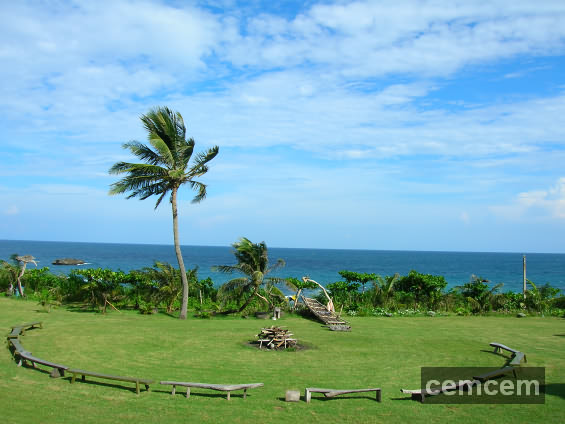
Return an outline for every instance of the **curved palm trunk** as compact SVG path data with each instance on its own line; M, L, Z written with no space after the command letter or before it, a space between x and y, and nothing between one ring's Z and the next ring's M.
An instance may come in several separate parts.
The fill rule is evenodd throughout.
M178 188L174 187L172 190L172 205L173 223L174 243L175 251L177 258L179 266L183 288L182 304L179 319L183 320L187 318L188 290L188 281L182 256L178 232L178 222L177 199L177 192Z
M250 303L251 301L257 293L257 287L252 294L247 298L243 305L239 308L237 312L239 313L243 311Z
M27 263L28 262L24 261L23 264L21 271L17 278L17 289L20 296L20 297L24 297L21 281L21 277L22 278L24 274L26 269Z

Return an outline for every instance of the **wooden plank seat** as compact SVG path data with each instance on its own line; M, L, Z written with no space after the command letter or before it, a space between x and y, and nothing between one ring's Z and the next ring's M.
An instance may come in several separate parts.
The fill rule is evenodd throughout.
M42 321L35 321L37 322L32 322L24 324L13 326L11 326L11 330L18 328L22 329L21 330L21 335L24 335L26 330L32 329L36 327L43 328L42 325Z
M232 391L241 390L244 392L243 397L245 400L247 393L247 389L250 389L264 386L264 383L238 384L217 384L199 383L189 382L167 381L161 381L160 384L163 385L172 385L172 390L171 394L175 396L176 390L176 386L187 387L186 395L186 399L190 397L190 388L201 388L227 392L227 400L230 401L230 395Z
M477 380L461 380L459 381L453 383L455 384L447 385L439 389L429 390L422 389L412 390L401 389L401 392L405 394L410 394L412 399L419 399L423 404L426 396L434 396L447 391L463 389L469 389L473 386L477 384Z
M502 344L494 342L492 342L491 341L490 346L494 347L494 352L496 353L500 352L501 349L503 349L510 352L514 354L515 353L520 352L516 350Z
M139 396L140 390L140 386L141 384L145 385L146 390L150 392L150 384L154 383L154 380L134 377L121 376L105 374L78 369L70 368L66 370L72 374L71 384L74 383L77 375L82 375L82 381L86 381L86 376L117 381L132 382L136 384L136 392Z
M510 366L507 366L502 368L485 373L480 375L474 376L472 377L476 380L483 382L496 377L512 373L515 378L517 377L515 368L514 368Z
M513 354L512 359L509 365L514 365L512 366L520 365L522 360L527 361L526 355L524 353L499 343L493 342L489 344L491 345L490 346L494 347L494 352L496 353L500 352L501 348Z
M12 329L10 333L7 337L8 339L15 338L19 338L20 334L22 334L22 327L12 327Z
M316 388L305 388L305 402L310 403L312 393L323 393L326 398L331 398L339 395L351 393L371 392L374 391L376 396L376 401L381 403L381 388L352 389L348 389L344 390L338 389Z
M509 364L510 365L515 366L519 366L523 359L526 363L527 362L526 355L522 352L516 352L513 358Z
M25 350L18 339L16 338L11 338L13 339L8 339L8 342L10 346L10 349L14 351L14 354L20 355L23 353L30 354L31 356L31 353Z
M35 357L28 352L23 352L25 353L20 353L20 357L24 362L27 361L31 362L33 367L37 369L36 364L41 364L52 368L50 375L51 378L58 378L64 376L64 371L69 369L69 367L65 365L55 363Z

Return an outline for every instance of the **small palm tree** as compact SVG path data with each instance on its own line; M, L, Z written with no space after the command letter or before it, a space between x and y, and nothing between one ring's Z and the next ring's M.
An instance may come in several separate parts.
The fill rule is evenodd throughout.
M396 272L393 276L389 276L383 277L379 275L375 275L373 283L374 292L376 296L376 301L382 306L386 308L388 306L390 299L394 293L394 286L396 282L400 279L400 275Z
M234 249L234 254L237 260L237 265L225 265L213 267L213 269L221 272L228 273L238 272L244 276L227 281L220 289L218 294L222 297L234 297L238 299L247 296L246 300L239 309L238 312L243 311L249 304L256 295L270 305L270 301L259 293L261 286L266 285L267 291L278 296L280 291L273 285L285 281L281 278L273 277L266 277L269 273L285 265L284 260L280 259L273 265L269 267L268 250L265 242L257 243L252 243L248 238L243 238L231 245Z
M153 195L158 196L155 208L159 206L164 197L170 193L170 201L172 208L174 244L183 286L183 292L180 319L186 319L188 300L188 282L180 245L178 229L177 193L180 187L185 183L198 192L191 202L198 203L206 197L206 185L196 180L208 171L207 163L217 155L219 150L218 145L203 153L198 153L190 166L190 161L193 154L195 143L192 138L186 139L186 129L181 114L173 111L166 107L160 107L151 110L141 117L144 126L148 133L148 138L150 146L134 141L123 144L123 147L146 163L136 163L118 162L109 170L110 174L127 174L124 178L111 185L110 195L132 192L127 198L137 197L144 200Z

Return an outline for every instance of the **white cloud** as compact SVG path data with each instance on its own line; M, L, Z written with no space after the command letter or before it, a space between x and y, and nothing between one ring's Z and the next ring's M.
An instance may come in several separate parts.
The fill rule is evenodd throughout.
M519 193L512 204L508 205L492 207L493 212L502 216L517 219L527 215L538 218L544 218L565 219L565 177L561 177L555 185L545 190L535 190Z

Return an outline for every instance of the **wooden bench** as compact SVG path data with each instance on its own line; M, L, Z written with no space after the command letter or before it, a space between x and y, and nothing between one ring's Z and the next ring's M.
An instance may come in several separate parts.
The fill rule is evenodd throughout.
M514 365L512 366L520 365L520 364L523 359L526 363L527 361L526 356L524 353L499 343L491 342L490 346L494 347L494 352L496 353L503 349L512 353L513 355L512 359L509 365Z
M50 374L50 378L58 378L64 376L64 371L69 369L69 367L65 365L55 363L35 357L28 352L23 353L19 353L22 360L31 362L33 367L36 368L36 363L37 363L53 368Z
M493 342L489 344L491 345L490 346L494 347L494 353L496 353L500 352L501 349L503 349L510 352L514 354L520 351L518 351L502 344Z
M316 388L305 388L305 401L310 404L311 398L311 393L323 393L326 398L331 398L339 395L351 393L371 392L374 391L376 395L376 401L381 403L381 389L379 388L356 389L344 390L334 389Z
M512 360L509 364L510 365L514 366L518 366L520 365L522 360L523 360L526 362L527 362L526 355L522 352L516 352Z
M187 388L186 394L186 398L190 397L190 387L209 389L219 391L223 391L227 392L227 400L230 401L230 394L232 391L241 390L244 392L243 397L245 400L247 393L247 389L250 389L264 386L264 383L238 384L227 385L225 384L216 384L198 383L188 382L166 381L161 381L160 384L165 385L173 385L171 394L175 396L176 390L176 386L181 386Z
M512 373L515 378L517 377L515 368L514 368L510 366L507 366L481 375L475 376L473 376L474 379L483 382L495 377Z
M21 335L24 335L26 330L35 328L36 327L43 328L42 325L42 321L35 321L37 322L33 322L14 326L10 326L12 331L15 329L20 328L21 330Z
M77 369L72 369L70 368L66 370L73 375L71 380L71 384L74 383L77 375L82 375L82 381L86 381L86 376L94 377L104 379L120 381L129 382L134 382L136 385L136 392L139 396L140 390L140 384L145 385L146 390L150 392L150 384L154 383L154 380L149 379L145 379L133 377L120 376L104 374L88 371Z
M22 332L22 328L20 327L12 327L12 329L10 333L7 337L8 339L15 338L19 338L19 337Z
M13 339L8 339L8 344L9 342L10 347L14 352L15 354L20 355L23 353L31 354L31 353L25 350L18 339L16 338L17 339L11 338Z
M426 396L434 396L447 391L463 389L469 389L473 386L477 384L477 380L462 380L450 385L433 390L422 390L424 389L411 390L401 389L401 392L405 394L410 394L412 399L419 399L423 404Z

